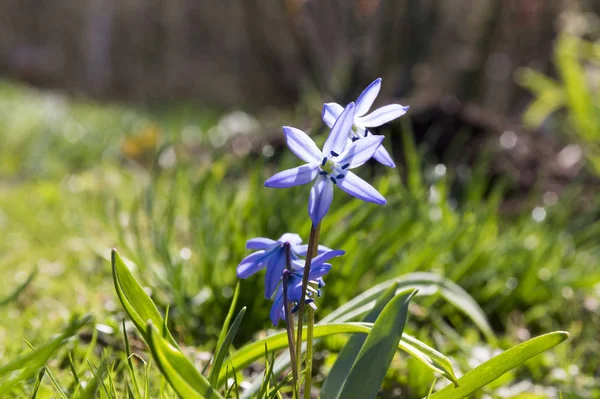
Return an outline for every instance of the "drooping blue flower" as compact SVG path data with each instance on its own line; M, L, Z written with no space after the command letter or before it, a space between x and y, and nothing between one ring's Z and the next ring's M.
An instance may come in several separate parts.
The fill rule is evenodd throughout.
M386 200L376 189L349 170L362 165L374 155L383 140L383 136L371 135L360 140L349 142L348 137L353 125L355 109L354 103L350 103L341 113L333 125L331 132L324 144L323 151L319 150L313 140L301 130L287 126L283 128L288 146L294 154L307 163L298 167L282 171L267 179L264 186L278 188L285 188L305 184L311 181L316 180L311 190L309 200L309 214L314 224L318 224L326 214L333 199L333 185L337 186L351 195L365 201L380 204L385 204Z
M357 131L351 131L350 139L356 141L371 136L372 134L369 129L380 126L400 117L405 114L409 107L396 104L387 105L379 108L367 114L380 91L382 79L379 78L374 81L361 93L356 102L356 110L353 123ZM333 126L336 120L343 111L343 107L337 103L333 102L324 104L322 117L324 122L330 127ZM372 157L382 164L389 167L395 167L395 163L386 149L381 145Z
M249 255L241 261L237 268L237 276L240 278L246 278L265 268L267 269L265 276L265 298L270 298L276 289L286 265L285 243L289 243L291 251L290 252L292 262L300 260L300 256L305 256L307 252L307 245L301 245L302 239L298 234L286 233L281 236L277 241L267 238L254 238L247 241L246 248L257 251ZM332 250L319 244L318 253L319 254Z
M310 287L307 292L306 303L316 309L314 303L314 296L320 296L320 289L325 285L322 277L329 272L331 268L331 264L325 262L334 257L343 255L346 252L339 250L333 250L324 253L312 259L309 275L309 279L313 284L317 284L318 290ZM302 282L304 270L304 261L295 261L293 264L293 272L288 272L287 293L287 298L289 303L299 303L302 295ZM285 319L283 284L278 287L270 313L270 318L274 326L277 326L280 319Z

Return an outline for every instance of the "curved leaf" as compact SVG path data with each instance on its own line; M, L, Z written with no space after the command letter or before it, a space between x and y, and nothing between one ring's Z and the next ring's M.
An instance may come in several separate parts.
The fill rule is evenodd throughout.
M430 396L431 399L457 399L464 398L498 378L507 372L520 365L538 354L551 348L561 343L569 337L569 332L558 331L558 332L549 333L532 339L513 347L498 355L470 371L458 380L459 387L448 386Z
M395 296L385 307L375 322L352 367L341 390L330 398L343 398L354 397L367 399L375 398L395 353L403 332L408 315L408 306L411 298L416 294L416 290L406 290Z
M112 269L114 286L121 304L144 339L148 341L146 334L146 326L148 321L157 326L163 326L164 321L156 306L137 281L114 248L111 254ZM180 348L169 331L165 329L165 337L175 348Z
M176 347L172 345L158 333L151 323L148 323L146 332L147 342L152 352L153 357L160 369L162 373L179 396L185 399L201 399L205 398L216 399L222 399L222 396L211 387L207 379L201 374L198 371L188 358Z
M229 351L230 346L238 331L242 320L246 311L246 307L243 307L238 314L233 322L233 323L221 345L220 345L216 354L214 358L213 367L210 372L209 379L210 383L214 386L217 382L218 377L224 360Z
M398 349L402 350L407 353L414 356L432 370L455 382L453 370L450 362L445 356L413 337L407 334L403 334L402 338L398 345ZM264 357L264 348L266 344L269 351L275 351L287 348L288 344L286 331L284 331L254 342L243 347L231 355L230 362L237 371L246 367L255 361ZM314 338L321 338L332 335L343 333L351 333L368 334L373 327L373 323L333 323L331 324L319 324L314 326ZM287 359L284 354L276 361L274 370L287 367L289 364L289 353ZM218 387L222 386L227 378L226 373L222 371L219 375Z
M377 285L352 299L322 319L320 323L340 322L350 320L372 309L377 298L388 288L393 284L399 284L396 293L409 288L417 289L421 295L431 295L437 292L469 317L479 328L489 341L494 342L496 338L483 311L471 296L459 286L447 279L432 273L418 272L391 279Z

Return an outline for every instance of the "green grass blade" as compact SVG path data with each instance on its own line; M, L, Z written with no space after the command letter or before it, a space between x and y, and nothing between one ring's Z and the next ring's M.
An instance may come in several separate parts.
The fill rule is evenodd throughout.
M21 293L29 286L36 276L38 271L36 266L34 269L25 281L19 286L10 294L5 298L0 300L0 306L3 306L9 304L18 298Z
M348 375L366 339L365 335L354 334L348 341L340 352L333 366L323 384L321 391L322 397L330 397L341 390ZM397 287L397 283L391 285L377 300L376 304L363 319L363 322L367 322L371 323L375 321L389 301L394 297Z
M236 306L238 301L240 289L240 282L238 281L235 288L233 296L232 301L229 308L228 313L223 324L216 346L215 353L218 353L220 349L223 344L228 333L231 322L233 318Z
M458 379L459 387L448 386L437 392L431 395L431 399L458 399L466 397L498 378L507 372L520 365L537 355L561 343L569 337L570 333L559 331L557 332L549 333L529 340L511 348L482 364L476 368L468 372L462 377Z
M112 268L114 286L121 304L144 339L148 341L146 334L146 326L148 321L151 321L154 326L163 326L164 322L156 306L137 281L116 251L114 249L111 254ZM170 344L179 349L178 345L168 330L166 330L166 338Z
M131 350L127 333L125 326L125 321L123 318L122 323L122 327L124 339L126 356L127 356L127 365L129 373L137 395L140 399L142 397L137 378L135 371L135 368L133 364Z
M243 307L240 311L236 317L223 342L218 348L218 350L214 358L214 363L209 375L209 380L212 386L216 386L218 379L225 357L229 353L229 349L239 329L245 313L246 311L246 307Z
M102 384L105 374L106 374L107 364L106 358L103 358L97 370L94 370L90 363L90 368L93 374L92 378L87 384L85 389L81 391L77 398L80 399L91 399L96 398L98 390Z
M20 357L5 365L0 368L0 378L9 377L5 378L0 388L0 396L9 391L16 385L22 381L33 377L38 371L59 348L64 344L65 340L72 336L82 327L90 322L92 318L91 316L85 316L81 318L73 320L61 334L36 350Z
M341 390L334 395L321 398L343 398L354 397L367 399L375 398L395 353L398 343L401 338L408 315L408 305L416 290L406 290L394 297L385 307L375 322L371 331L367 337Z
M146 335L148 339L148 344L152 352L153 357L166 379L178 395L186 399L203 398L218 399L222 399L221 395L211 387L207 379L201 374L198 371L188 358L176 347L172 345L149 323L147 327Z
M39 373L37 378L31 395L31 399L36 399L37 395L37 393L41 384L41 382L44 376L46 369L47 368L43 367L42 368Z
M399 349L415 357L432 370L454 382L456 381L450 361L445 356L408 334L403 334L398 346ZM275 351L287 348L287 333L283 331L261 340L246 345L231 355L230 362L236 369L240 370L264 356L264 344L268 346L269 351ZM373 327L373 323L334 323L325 325L321 324L315 325L314 334L315 339L342 333L349 333L368 334ZM277 375L289 365L289 357L284 360L279 357L275 363L274 374ZM217 386L222 386L226 380L226 373L221 371ZM244 397L252 391L259 390L261 385L257 383L244 392Z
M483 311L472 297L459 286L451 281L433 273L417 272L388 280L375 286L354 298L338 308L322 319L320 323L343 322L348 321L361 315L372 308L375 304L378 297L392 284L398 284L397 292L411 288L419 290L420 295L431 295L438 293L461 311L473 321L490 342L495 342L495 336Z

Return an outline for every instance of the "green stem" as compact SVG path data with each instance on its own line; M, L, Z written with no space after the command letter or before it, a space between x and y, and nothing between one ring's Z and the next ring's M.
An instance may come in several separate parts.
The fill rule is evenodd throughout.
M307 310L308 316L307 343L305 375L304 396L305 399L311 399L312 372L313 348L313 340L314 318L314 309L309 306Z
M298 363L297 369L300 370L302 361L301 356L302 345L303 339L302 335L303 325L303 318L305 306L305 301L312 259L317 252L320 228L320 223L316 225L313 222L308 244L307 255L304 270L302 284L302 292L299 304L298 315L298 321L296 355L296 359ZM308 367L312 367L312 328L314 325L314 313L309 311L309 319L313 318L312 322L309 320L309 327L307 334L307 349L311 349L309 353L307 350L307 367L305 374L305 396L308 389L310 396L310 383L311 378L307 373L313 372Z
M291 311L292 307L288 300L288 285L289 273L292 272L291 259L291 253L290 244L286 243L284 247L286 254L286 268L287 272L283 274L283 287L284 305L286 321L286 326L290 356L295 387L297 392L298 378L298 364L296 360L296 347L294 337L294 317Z

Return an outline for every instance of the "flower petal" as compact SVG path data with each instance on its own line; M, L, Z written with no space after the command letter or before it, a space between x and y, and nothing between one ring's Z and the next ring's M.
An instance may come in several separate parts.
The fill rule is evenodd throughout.
M361 126L368 127L376 127L380 126L397 118L405 114L409 108L408 106L404 106L397 104L391 104L377 109L367 115L357 118L356 123Z
M311 190L309 198L308 211L313 224L317 224L321 221L328 211L333 198L333 183L325 176L319 176L316 181Z
M259 251L249 255L241 261L237 268L237 274L238 278L246 278L263 269L266 265L265 259L270 255L264 251Z
M273 326L277 326L280 319L285 319L284 304L283 292L281 288L277 293L270 311L270 318L273 324Z
M374 159L378 162L385 166L392 167L390 168L395 168L396 166L391 156L388 152L384 147L383 145L380 145L373 156Z
M260 250L265 249L272 245L277 243L276 241L268 238L258 237L254 238L247 241L246 246L247 249L256 250Z
M268 299L272 296L273 293L276 289L282 277L283 271L286 265L286 257L285 252L282 247L275 253L270 257L266 272L264 281L265 283L265 298Z
M298 167L282 171L276 174L265 181L265 186L275 188L286 188L304 184L314 180L318 173L318 164L306 164Z
M332 250L327 252L326 252L317 256L312 259L311 264L311 274L313 268L321 265L327 261L335 257L341 256L345 254L345 250Z
M354 103L350 103L339 116L335 122L327 139L324 144L323 151L323 156L328 158L332 156L332 151L335 153L340 154L343 150L350 132L354 123L354 119L355 107Z
M308 249L308 245L306 244L304 245L297 245L293 247L293 251L298 255L302 256L306 256ZM329 251L331 251L331 249L323 245L318 245L317 254L320 254Z
M322 116L323 122L331 129L335 123L335 122L344 109L340 104L334 102L330 103L325 103L323 107Z
M385 204L386 200L376 189L352 172L349 171L343 179L339 179L337 183L338 186L349 194L364 201L379 204Z
M340 155L340 159L335 161L339 165L349 164L348 168L352 169L362 165L371 158L379 147L385 136L375 135L369 135L355 141Z
M286 139L286 142L291 151L302 160L309 163L317 163L321 162L323 156L313 140L304 132L298 129L292 127L284 126L283 128Z
M312 265L309 275L309 279L311 280L315 280L322 277L328 273L331 269L331 264L322 264L313 268Z
M361 94L358 98L356 102L356 116L363 116L368 112L379 93L381 86L382 79L378 78L369 85Z
M292 233L285 233L277 240L281 243L289 242L292 247L301 244L302 240L302 239L298 234Z

